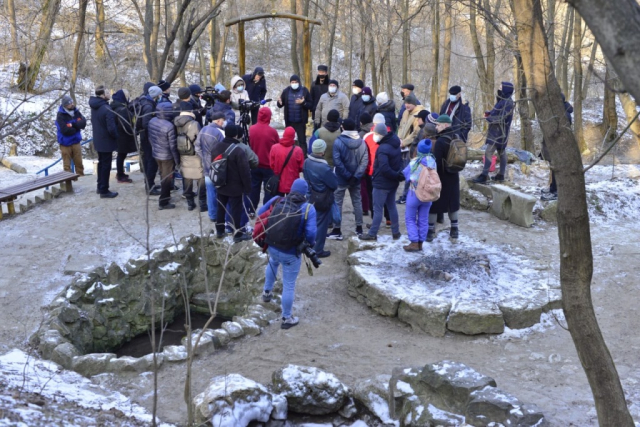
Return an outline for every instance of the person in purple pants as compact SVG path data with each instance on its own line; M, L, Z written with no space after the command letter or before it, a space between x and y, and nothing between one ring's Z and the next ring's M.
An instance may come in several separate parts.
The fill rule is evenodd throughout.
M429 213L432 202L421 202L416 195L415 189L417 185L420 174L423 167L436 168L435 159L430 155L432 143L430 139L422 139L417 146L417 157L411 160L403 171L406 181L410 183L409 190L406 201L405 220L408 236L411 244L403 246L403 249L408 252L417 252L422 250L422 245L426 238L429 228Z

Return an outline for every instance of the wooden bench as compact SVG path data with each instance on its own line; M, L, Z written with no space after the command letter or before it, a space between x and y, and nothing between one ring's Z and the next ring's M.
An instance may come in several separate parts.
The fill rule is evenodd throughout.
M0 203L6 202L8 207L8 215L14 215L15 213L14 201L19 196L26 193L61 183L65 183L65 192L73 192L72 181L78 180L79 174L64 171L40 178L14 186L2 189L0 189ZM2 211L0 208L0 220L3 216Z

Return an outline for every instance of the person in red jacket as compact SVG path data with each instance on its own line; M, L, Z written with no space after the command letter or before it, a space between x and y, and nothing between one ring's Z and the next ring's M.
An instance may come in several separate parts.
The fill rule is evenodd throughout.
M249 139L251 149L255 152L258 157L259 161L258 167L251 170L251 189L250 200L254 210L258 209L261 187L264 187L273 174L270 162L270 155L272 147L279 143L279 136L277 131L269 125L273 114L269 108L265 107L258 110L257 123L249 127ZM265 191L263 202L264 205L269 199L269 194Z
M293 182L300 177L300 173L303 171L304 157L302 149L295 144L294 138L296 133L293 127L287 127L284 132L283 136L277 144L272 147L270 153L270 164L271 168L275 174L280 175L280 181L277 194L271 195L272 197L278 195L282 196L289 193ZM291 151L291 156L285 167L285 160Z

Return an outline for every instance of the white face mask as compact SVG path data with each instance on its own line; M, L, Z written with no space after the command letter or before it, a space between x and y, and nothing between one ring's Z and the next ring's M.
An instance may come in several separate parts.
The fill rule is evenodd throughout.
M455 102L457 99L457 95L449 95L449 98L451 102Z
M226 127L228 123L228 121L226 120L224 120L221 126L222 128L226 128Z
M299 83L291 83L291 87L293 90L297 90L299 87Z
M382 137L382 136L378 134L374 134L373 136L373 140L377 143L381 141Z
M239 92L242 92L244 90L244 86L239 86L235 89Z
M329 93L336 93L337 91L337 87L335 86L329 86L329 90L328 88Z
M363 90L357 87L355 87L352 89L352 93L356 95L360 93Z
M364 94L366 95L362 95L362 100L365 102L369 102L371 99L371 97L372 96Z

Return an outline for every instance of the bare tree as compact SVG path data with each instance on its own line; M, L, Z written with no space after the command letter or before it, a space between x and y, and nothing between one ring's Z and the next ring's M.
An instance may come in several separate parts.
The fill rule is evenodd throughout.
M451 0L445 0L444 2L444 15L445 13L443 50L442 73L440 81L439 95L442 97L447 93L449 85L450 73L451 58L452 40L453 26L452 13ZM431 109L436 109L438 104L431 104Z
M104 4L103 0L94 0L96 11L95 43L96 51L96 57L100 63L105 60L107 52L107 48L104 37L105 31L105 11Z
M18 60L20 56L19 43L19 37L17 27L18 27L16 18L15 5L15 0L7 0L6 4L8 16L10 24L11 46L11 60Z
M624 393L613 361L598 325L591 298L590 288L593 271L593 259L583 166L577 142L565 114L559 85L552 70L544 28L540 0L514 0L518 11L516 15L518 40L529 90L539 118L539 122L553 159L553 165L558 185L558 211L557 216L560 247L560 277L564 311L571 336L592 390L600 425L609 426L630 427L634 425L626 405Z
M77 26L77 33L74 50L72 66L72 72L70 88L70 95L76 103L75 89L77 78L80 59L80 51L82 46L85 29L86 15L88 4L88 0L80 0L79 9L79 14Z
M329 42L327 46L326 54L328 70L330 74L332 69L333 56L333 52L336 28L337 25L338 15L340 4L340 0L336 0L335 7L330 26L329 38Z
M573 96L574 118L574 130L577 142L581 153L585 153L588 149L585 141L584 134L582 114L583 96L582 94L583 74L581 49L582 45L582 31L581 18L578 13L574 13L574 24L573 28L574 44L574 74Z
M603 132L607 141L613 141L617 135L618 118L615 99L616 94L613 88L618 86L618 80L608 60L607 59L606 63L603 108Z
M290 20L291 38L291 46L290 55L294 74L300 75L300 65L298 59L298 55L297 51L298 47L298 36L296 20ZM293 15L297 13L296 4L296 0L290 0L290 11Z
M438 80L440 48L440 25L439 0L435 0L434 2L432 26L432 62L433 68L431 82L430 104L432 109L439 103L440 97L438 92L439 86Z

